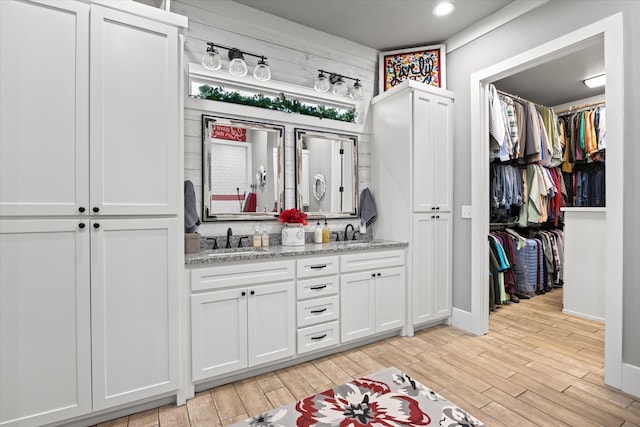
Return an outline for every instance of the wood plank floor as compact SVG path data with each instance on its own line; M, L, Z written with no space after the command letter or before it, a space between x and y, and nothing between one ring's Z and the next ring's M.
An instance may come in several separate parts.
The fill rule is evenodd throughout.
M181 408L170 405L101 424L98 427L121 426L226 426L249 417L390 366L403 370L491 426L609 426L640 427L640 400L603 384L604 324L562 314L562 291L557 289L552 292L500 308L490 315L490 333L482 337L471 336L451 326L440 326L417 332L413 338L396 337L310 362L201 392Z

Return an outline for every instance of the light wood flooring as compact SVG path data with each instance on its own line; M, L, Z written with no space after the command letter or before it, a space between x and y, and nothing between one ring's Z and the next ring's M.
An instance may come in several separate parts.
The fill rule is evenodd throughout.
M310 362L201 392L181 408L170 405L100 424L99 427L118 426L226 426L246 418L283 405L390 366L401 369L491 426L640 426L640 400L603 384L604 325L600 323L562 314L562 291L556 289L549 293L502 307L490 315L490 333L482 337L471 336L451 326L440 326L417 332L413 338L396 337Z

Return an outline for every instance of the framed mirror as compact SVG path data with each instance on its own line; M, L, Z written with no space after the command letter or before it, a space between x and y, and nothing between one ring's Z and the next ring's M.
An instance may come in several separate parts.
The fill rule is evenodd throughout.
M284 191L284 126L202 114L202 175L203 203L202 216L204 221L237 220L255 220L276 218L283 205Z
M311 215L319 215L329 217L348 217L357 215L358 209L358 138L354 135L337 134L333 133L296 128L295 132L296 168L296 207Z

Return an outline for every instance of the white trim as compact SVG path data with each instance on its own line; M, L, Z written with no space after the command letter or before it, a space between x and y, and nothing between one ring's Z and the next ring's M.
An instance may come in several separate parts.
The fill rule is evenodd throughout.
M511 21L548 2L550 0L540 0L530 1L516 0L488 17L474 24L463 31L454 35L445 41L446 47L446 53L450 53L459 48L475 40L501 26Z
M599 321L600 322L605 323L605 319L600 317L595 316L578 312L571 310L564 309L563 308L562 313L568 314L579 317L591 320Z
M619 389L622 385L622 334L623 320L622 316L623 302L622 296L623 252L623 210L624 72L622 14L618 13L472 74L470 78L471 138L471 158L475 159L471 164L472 190L472 212L471 307L474 327L467 330L478 335L488 332L488 276L489 266L486 239L489 228L488 194L489 190L488 157L489 152L486 87L490 83L560 56L577 47L581 42L605 34L605 69L609 77L606 92L606 100L608 113L607 134L610 141L614 141L607 150L607 215L606 269L607 273L605 356L605 382Z
M477 333L473 330L476 326L474 323L474 317L472 313L453 307L452 310L452 314L450 320L452 325L458 328L463 330L468 331L477 335L481 335L483 333Z

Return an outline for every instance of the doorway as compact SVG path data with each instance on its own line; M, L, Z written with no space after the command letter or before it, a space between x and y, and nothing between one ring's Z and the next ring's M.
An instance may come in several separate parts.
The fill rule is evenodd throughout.
M488 279L489 259L486 238L489 232L489 167L488 94L487 86L493 82L562 56L580 47L580 44L595 37L603 36L605 49L605 67L607 82L605 99L607 107L607 136L609 141L616 141L607 148L607 165L606 171L607 195L606 230L607 234L606 255L607 292L606 300L605 367L605 383L622 389L622 261L623 203L622 194L623 172L623 98L623 46L622 15L618 14L602 20L475 73L471 77L471 142L472 166L472 251L471 268L472 280L471 312L469 317L456 323L468 325L467 329L478 335L486 334L489 329Z

